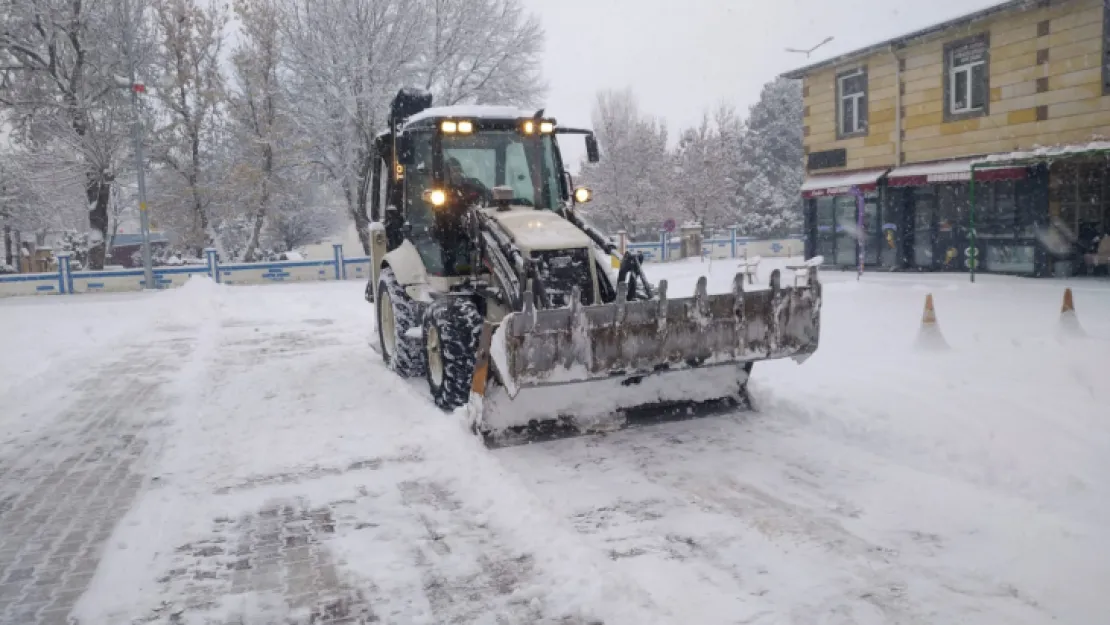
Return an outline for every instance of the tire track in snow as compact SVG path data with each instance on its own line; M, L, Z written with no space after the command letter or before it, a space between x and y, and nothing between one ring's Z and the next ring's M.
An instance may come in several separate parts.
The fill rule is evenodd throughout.
M303 497L269 499L259 510L240 515L235 519L220 516L212 519L209 535L177 547L173 567L158 580L167 599L138 623L171 625L201 618L206 623L230 625L282 623L298 625L381 622L367 596L374 588L343 574L328 542L338 526L332 505L314 506Z
M62 622L90 584L106 542L146 482L138 467L150 443L150 431L161 423L153 418L167 399L163 387L179 360L193 348L189 338L176 337L144 345L131 345L114 360L96 365L95 374L72 386L76 393L56 415L43 415L41 427L22 436L5 448L4 466L3 505L0 509L0 621L32 624Z
M510 552L490 527L467 516L461 502L444 482L435 480L403 481L399 486L404 505L418 518L424 529L424 540L414 547L414 557L423 579L423 589L437 623L471 623L492 617L502 624L559 623L567 625L586 622L562 619L553 620L543 614L542 602L528 600L526 596L517 596L517 592L534 583L535 563L532 554Z
M965 618L987 607L1017 623L1040 623L1050 617L1015 588L1011 593L977 574L923 565L922 560L942 546L919 531L920 541L876 542L850 529L864 510L828 492L829 479L805 457L791 457L780 444L758 452L751 447L772 443L782 434L758 434L758 445L752 445L750 429L734 416L632 430L604 437L564 441L500 451L508 464L532 479L534 491L553 494L545 499L555 509L568 510L583 489L621 494L616 500L565 512L579 530L618 562L642 562L641 567L656 567L658 577L698 580L708 592L747 598L743 605L751 622L776 622L788 613L795 622L871 623L933 623L939 613L950 612L954 618ZM904 542L920 546L921 555L903 558ZM943 595L942 610L932 602Z

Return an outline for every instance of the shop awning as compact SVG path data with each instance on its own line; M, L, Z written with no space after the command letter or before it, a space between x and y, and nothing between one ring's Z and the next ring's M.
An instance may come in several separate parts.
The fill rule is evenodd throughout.
M908 165L894 169L887 175L887 184L894 187L909 186L920 186L936 183L959 182L969 181L971 177L971 165L982 159L968 159L933 163ZM1027 169L1023 166L1001 166L997 167L976 167L976 181L1018 180L1027 177Z
M808 198L850 194L853 187L858 187L861 192L874 191L877 187L878 180L889 170L884 169L807 177L802 186L802 196Z

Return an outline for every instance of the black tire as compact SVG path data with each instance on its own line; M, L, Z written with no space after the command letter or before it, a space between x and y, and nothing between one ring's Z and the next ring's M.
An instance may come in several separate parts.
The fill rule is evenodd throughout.
M374 302L374 295L373 282L372 278L368 280L365 290L364 297L367 302L372 303Z
M421 306L408 297L391 269L387 267L382 269L379 279L377 310L377 323L381 352L386 365L403 377L415 377L424 373L426 364L423 338L408 337L408 331L413 328L419 328L421 321ZM392 325L391 337L386 335L388 325ZM387 318L387 309L393 314Z
M444 410L449 411L466 404L469 400L482 322L482 317L476 305L472 300L461 297L444 297L433 302L426 310L423 321L427 362L426 375L431 393L437 406Z

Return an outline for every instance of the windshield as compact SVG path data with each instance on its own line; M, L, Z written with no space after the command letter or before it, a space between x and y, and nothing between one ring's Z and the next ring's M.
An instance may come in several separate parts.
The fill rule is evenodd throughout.
M555 144L552 136L529 137L514 130L490 130L464 136L444 136L442 145L446 180L451 186L463 189L474 202L491 201L490 190L496 186L507 186L513 189L514 195L513 203L549 209L557 206L560 200L558 168L555 157Z

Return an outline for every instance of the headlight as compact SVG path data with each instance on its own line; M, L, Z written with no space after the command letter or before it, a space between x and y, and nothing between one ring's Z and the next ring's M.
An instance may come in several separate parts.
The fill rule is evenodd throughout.
M464 121L459 121L457 125L459 133L464 134L468 134L473 132L473 123L468 120L462 120Z
M530 120L523 123L523 130L525 134L533 134L535 131L535 123Z
M546 134L551 134L554 130L554 123L545 121L540 123L540 132Z
M458 130L458 123L454 121L448 120L442 122L441 127L442 132L446 134L455 134Z
M446 195L444 191L439 189L435 189L431 190L425 190L422 195L424 201L430 204L434 207L440 207L444 205L446 201Z

